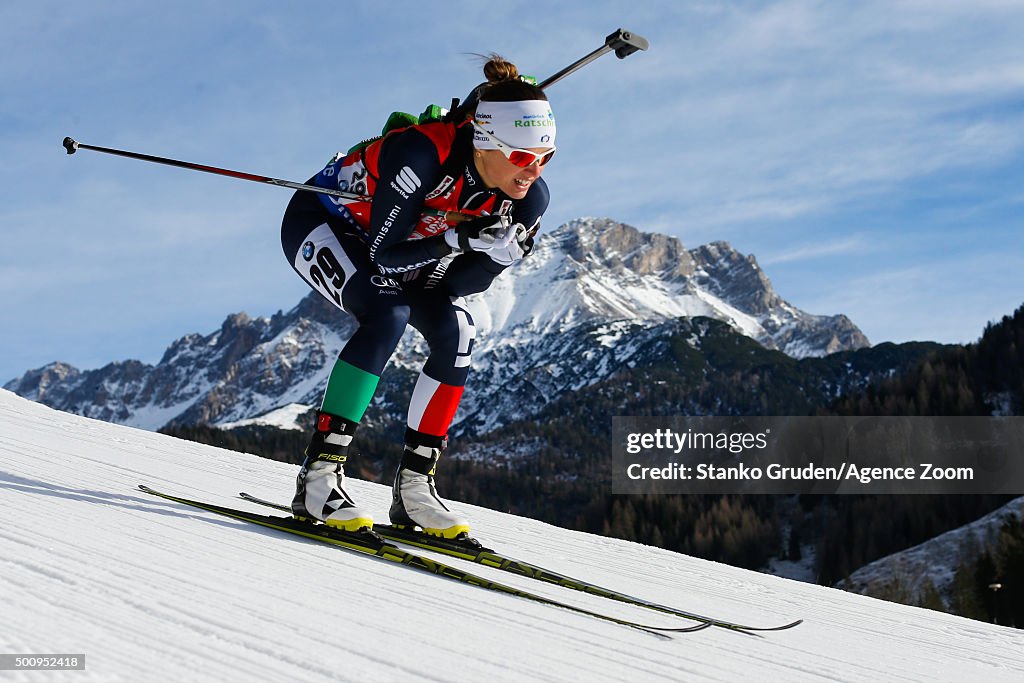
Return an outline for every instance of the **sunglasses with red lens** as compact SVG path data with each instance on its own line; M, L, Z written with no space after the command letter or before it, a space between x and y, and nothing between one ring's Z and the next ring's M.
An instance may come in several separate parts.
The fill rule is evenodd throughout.
M539 153L524 149L512 147L494 136L474 119L472 122L475 128L483 134L491 143L495 145L512 164L521 168L527 168L534 165L544 166L550 161L557 148L552 147L544 152Z

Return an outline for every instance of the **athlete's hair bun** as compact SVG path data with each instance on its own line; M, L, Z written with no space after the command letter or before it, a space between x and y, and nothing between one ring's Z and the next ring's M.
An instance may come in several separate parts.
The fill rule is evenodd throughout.
M548 99L543 90L538 86L523 80L516 65L497 54L493 53L489 55L474 55L486 61L483 68L486 82L479 85L470 93L465 102L453 115L455 121L460 122L473 115L478 101L487 101L494 102L505 101L544 100Z
M489 57L483 68L484 74L488 82L493 84L504 81L518 80L520 75L518 69L515 65L499 55L492 53Z

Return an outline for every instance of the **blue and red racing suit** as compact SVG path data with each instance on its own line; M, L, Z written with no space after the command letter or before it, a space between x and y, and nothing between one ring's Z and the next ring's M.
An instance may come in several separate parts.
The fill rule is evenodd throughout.
M408 324L419 330L429 345L429 354L410 403L408 426L413 432L432 437L444 437L457 409L469 371L475 327L462 297L486 290L504 267L481 252L452 253L442 234L448 226L442 218L422 213L425 208L476 215L502 213L531 230L536 229L549 201L547 185L538 177L524 198L514 201L501 192L486 187L472 160L472 134L468 125L439 122L419 125L396 131L347 156L338 155L309 182L315 185L372 197L372 202L345 199L303 191L296 192L286 211L282 226L282 247L293 268L314 290L358 320L358 328L339 354L339 360L379 378Z

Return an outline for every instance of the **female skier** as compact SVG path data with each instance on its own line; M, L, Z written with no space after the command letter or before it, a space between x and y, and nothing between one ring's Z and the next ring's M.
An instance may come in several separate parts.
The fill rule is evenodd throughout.
M315 185L372 197L372 203L301 191L294 194L282 222L282 246L293 267L311 287L357 320L358 328L341 351L332 371L297 481L292 513L350 531L373 525L372 517L344 491L344 469L354 434L372 398L382 372L408 323L420 332L428 343L430 353L421 371L410 402L404 452L394 480L390 520L395 525L420 528L426 533L453 539L469 533L469 521L449 509L436 493L433 475L468 377L475 327L462 297L486 290L496 276L529 252L550 196L540 173L555 152L555 120L543 90L520 79L514 65L494 55L483 68L487 81L476 89L466 103L443 120L397 130L355 152L338 156L312 180ZM476 217L450 226L438 212L457 212Z

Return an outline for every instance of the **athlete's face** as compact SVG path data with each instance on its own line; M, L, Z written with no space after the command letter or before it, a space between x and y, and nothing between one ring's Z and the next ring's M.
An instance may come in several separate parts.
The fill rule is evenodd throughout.
M490 188L498 189L512 199L523 199L534 182L541 176L543 166L537 163L525 168L519 167L511 163L500 150L475 150L474 159L477 170L486 185ZM544 148L529 148L531 152L543 153L548 150Z

